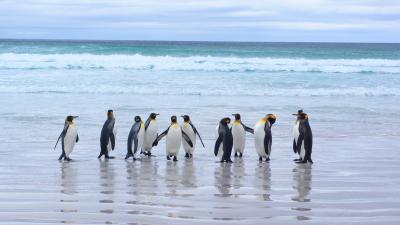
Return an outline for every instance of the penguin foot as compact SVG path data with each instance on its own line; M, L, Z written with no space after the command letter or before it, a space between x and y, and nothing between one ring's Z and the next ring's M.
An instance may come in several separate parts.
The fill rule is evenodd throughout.
M312 165L313 163L312 159L309 159L308 162L310 162Z
M243 153L239 153L239 157L242 158L243 157Z
M116 157L112 156L105 156L106 159L114 159Z
M185 156L185 158L190 158L190 157L189 153L186 153Z
M136 161L137 159L134 155L133 157L133 161Z
M178 161L177 157L175 155L173 158L173 161L176 161L174 162Z
M69 158L66 158L63 160L67 161L71 161L73 159Z
M266 160L264 161L269 162L270 160L270 158L266 158Z
M235 151L234 157L238 157L237 151L236 153Z
M228 159L227 161L228 163L232 163L234 162L230 159Z
M127 154L125 158L125 160L126 160L132 156L134 155L131 154Z
M189 157L190 159L193 158L193 154L189 154Z
M100 159L101 158L103 154L101 154L96 158Z
M298 161L302 161L302 159L300 158L298 159L294 159L293 161L297 162Z
M171 160L169 155L165 158L167 158L167 160Z
M262 162L263 160L263 158L261 157L259 157L259 161Z
M300 164L306 164L307 162L307 160L301 160L303 161L298 161L295 163Z

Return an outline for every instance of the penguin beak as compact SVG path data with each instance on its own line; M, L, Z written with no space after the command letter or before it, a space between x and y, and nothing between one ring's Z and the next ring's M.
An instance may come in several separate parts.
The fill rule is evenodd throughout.
M156 113L157 116L161 115L157 113Z
M73 116L74 120L76 118L79 118L79 116Z
M180 117L184 118L184 116L182 114Z

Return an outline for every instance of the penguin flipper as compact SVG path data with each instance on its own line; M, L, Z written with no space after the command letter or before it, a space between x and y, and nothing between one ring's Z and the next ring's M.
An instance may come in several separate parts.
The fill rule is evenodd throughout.
M182 130L182 136L189 145L191 147L193 147L193 145L192 141L191 141L189 136Z
M216 141L214 149L214 155L217 156L218 154L219 149L220 145L221 144L223 140L223 136L222 133L219 133L219 136L217 140Z
M149 116L145 123L145 132L149 126L151 121L151 117Z
M271 129L268 125L267 122L264 129L265 131L264 144L264 148L265 152L269 158L269 156L270 156L272 140L272 136Z
M194 125L190 122L189 124L193 127L192 128L195 133L199 138L201 142L203 147L205 147L205 146L199 133Z
M248 132L252 134L254 134L254 129L249 127L248 127L242 123L241 124L245 130L247 132Z
M159 135L158 135L156 139L153 143L152 146L157 146L159 141L165 136L167 135L170 127L169 126L166 130Z
M296 151L299 152L300 152L302 144L304 140L304 129L299 129L300 133L296 144Z
M69 127L68 123L65 123L63 131L61 132L54 147L55 150L57 146L60 139L66 135L64 134L66 134Z
M65 133L66 134L69 127L69 125L67 122L64 124L64 128L62 132L61 130L61 133L57 140L56 145L54 145L54 149L58 148L57 147L57 145L61 138L65 137Z
M115 136L113 132L110 132L110 137L111 145L111 149L114 150L115 146Z
M133 153L135 154L137 152L138 148L138 136L136 135L134 135L134 149Z
M77 144L79 140L79 135L77 133L76 142Z

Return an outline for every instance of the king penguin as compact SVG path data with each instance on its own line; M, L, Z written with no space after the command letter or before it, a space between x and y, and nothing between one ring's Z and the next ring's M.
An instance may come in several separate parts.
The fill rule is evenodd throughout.
M177 117L172 115L171 120L171 125L163 132L159 135L155 141L154 140L153 146L156 146L161 139L165 136L166 136L166 150L167 160L170 160L172 156L173 157L173 161L177 161L177 156L179 152L182 140L182 137L187 142L190 147L193 147L193 144L188 135L182 130L180 126L177 122Z
M274 124L276 120L276 116L273 114L268 114L258 122L257 123L254 128L255 146L257 152L259 156L259 161L261 162L265 157L266 161L270 160L271 149L272 145L272 135L271 128L273 124Z
M299 160L295 163L306 163L308 162L313 163L312 159L311 159L313 140L313 136L311 128L309 122L309 118L307 114L303 112L301 112L301 113L297 115L298 119L298 132L299 134L296 143L296 152L300 152L300 153L301 160Z
M243 156L243 152L245 148L246 138L246 133L244 132L250 132L248 133L254 134L254 130L253 129L248 127L242 123L241 119L241 115L237 113L238 114L232 114L235 118L235 119L231 128L232 132L233 140L233 148L235 152L234 156L237 157L241 157Z
M106 159L111 159L116 157L109 156L109 154L115 147L115 142L116 132L115 119L114 115L113 110L108 110L107 115L107 119L104 124L101 131L100 143L101 151L98 157L99 158L101 158L104 154Z
M67 161L71 161L71 159L69 156L72 152L75 145L79 140L79 137L77 131L76 125L74 119L78 117L79 116L67 116L66 120L65 121L64 128L59 137L54 148L55 149L56 148L59 141L61 138L62 148L62 152L59 158L59 161L63 159Z
M140 116L135 116L134 121L135 121L131 128L131 129L128 136L127 147L127 153L125 159L128 159L129 157L133 157L133 160L136 160L136 154L139 148L140 149L141 149L144 141L145 127L143 121L142 121Z
M159 114L155 113L151 113L145 123L145 132L144 137L143 150L144 150L143 154L149 156L147 157L151 157L152 156L151 151L153 146L153 142L157 139L158 133L158 124L156 118Z
M300 151L297 151L297 141L299 137L300 134L299 131L300 117L302 113L303 115L303 110L301 109L299 110L298 110L297 114L291 114L295 116L296 116L296 121L294 126L293 127L293 138L294 136L293 143L293 150L296 155L296 152L299 156L299 159L295 159L294 161L296 162L298 161L302 161L305 155L304 144L303 142L302 146L301 144Z
M201 142L203 147L205 147L201 137L199 133L196 128L191 121L189 116L188 115L184 115L180 117L182 117L184 121L182 128L183 132L187 134L194 145L192 147L185 141L182 142L184 150L185 150L185 158L187 158L189 159L193 157L193 153L195 148L196 142L196 135L198 136Z
M232 163L231 156L232 149L233 145L233 138L232 133L228 125L230 124L231 120L231 119L227 117L222 119L221 119L218 126L217 127L217 133L218 137L215 143L214 152L215 156L216 156L220 157L221 163L225 162Z

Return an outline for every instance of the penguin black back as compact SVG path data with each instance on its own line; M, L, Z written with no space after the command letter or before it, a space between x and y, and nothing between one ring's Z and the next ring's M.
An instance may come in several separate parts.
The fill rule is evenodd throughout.
M221 143L223 144L223 155L221 161L222 162L232 162L230 158L233 146L233 137L230 129L228 125L231 121L230 118L227 117L220 120L218 131L218 138L215 144L214 153L216 155L218 155L218 151Z

